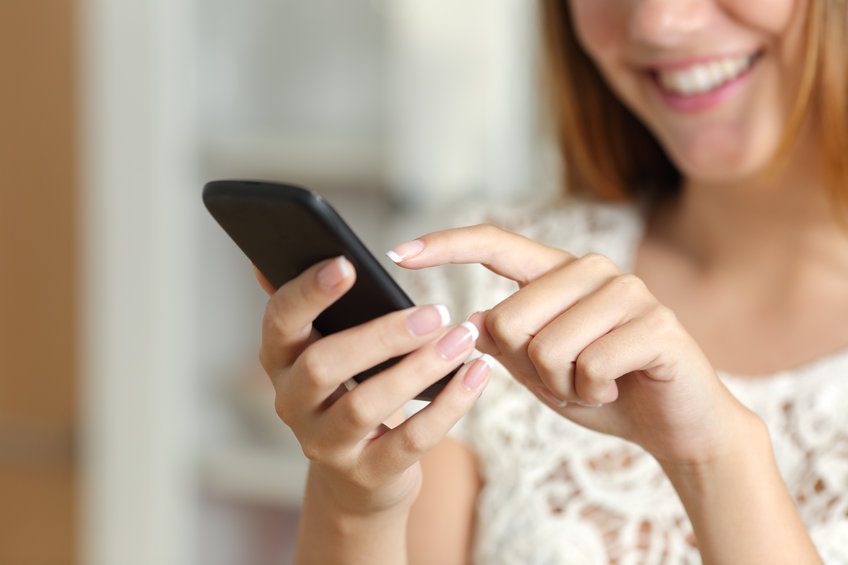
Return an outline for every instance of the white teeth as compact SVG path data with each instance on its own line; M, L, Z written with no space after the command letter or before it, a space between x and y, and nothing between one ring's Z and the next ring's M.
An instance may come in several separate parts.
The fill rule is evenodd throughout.
M664 88L681 95L690 95L703 93L714 89L737 77L751 65L754 59L754 54L750 56L727 58L691 65L683 69L662 71L657 72L659 81Z

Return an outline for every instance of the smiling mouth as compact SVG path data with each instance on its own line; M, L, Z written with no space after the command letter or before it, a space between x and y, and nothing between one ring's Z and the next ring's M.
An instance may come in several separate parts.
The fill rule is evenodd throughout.
M695 63L684 67L671 69L654 69L649 72L660 88L669 94L682 97L694 96L718 90L737 79L748 71L754 65L761 55L761 50L751 54L739 56L728 56Z

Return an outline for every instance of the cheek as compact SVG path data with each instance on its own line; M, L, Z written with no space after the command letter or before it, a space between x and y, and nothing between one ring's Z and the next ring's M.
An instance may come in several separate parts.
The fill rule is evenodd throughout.
M741 24L751 29L755 29L770 35L780 35L790 27L793 19L803 13L799 10L801 4L806 4L806 0L722 0L721 5L724 11Z
M771 54L781 68L785 79L784 86L788 86L793 74L800 69L804 54L804 38L806 15L809 10L809 0L724 0L723 8L738 24L770 38Z
M570 0L569 7L576 37L581 46L598 65L602 67L622 49L626 38L626 23L627 17L620 0Z

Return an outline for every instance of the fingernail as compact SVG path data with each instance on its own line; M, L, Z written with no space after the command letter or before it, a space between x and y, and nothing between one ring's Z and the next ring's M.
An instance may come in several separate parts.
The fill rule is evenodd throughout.
M464 374L462 380L463 387L470 392L475 392L486 379L493 365L494 360L490 355L486 354L475 360Z
M464 351L468 349L469 345L479 337L479 332L474 325L466 321L453 329L440 339L436 347L440 355L446 360L451 360Z
M420 336L428 334L442 327L447 326L450 322L450 315L446 306L440 304L425 306L417 309L407 318L406 323L408 329L413 336Z
M481 321L483 316L483 311L477 311L468 316L467 320L472 323L476 325L478 324L475 322L481 322L480 324L482 327L482 323Z
M545 386L535 387L534 392L552 405L560 408L564 407L568 405L568 401L563 400L557 397Z
M411 258L419 254L424 249L425 245L422 240L417 239L400 244L385 254L394 262L398 263Z
M580 401L574 403L582 407L589 408L598 408L603 406L603 403L587 403Z
M337 286L352 273L352 269L348 261L342 256L338 256L328 264L319 270L317 277L318 283L324 289L329 290Z

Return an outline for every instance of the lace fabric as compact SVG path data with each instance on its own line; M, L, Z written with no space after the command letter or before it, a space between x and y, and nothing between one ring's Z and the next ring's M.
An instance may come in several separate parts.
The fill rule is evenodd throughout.
M475 562L484 565L700 563L700 559L689 518L668 479L652 457L632 443L583 428L549 410L501 367L496 367L487 390L472 410L450 433L473 448L479 458L484 484L478 503L474 553ZM779 469L826 564L848 562L848 350L793 370L755 378L719 373L728 389L767 423ZM579 255L592 251L609 256L624 272L632 269L632 258L643 229L641 212L633 206L571 201L552 206L532 206L522 210L491 210L463 218L462 225L487 221ZM457 270L431 269L404 276L404 284L416 302L446 302L456 318L492 306L516 291L516 285L475 265Z

